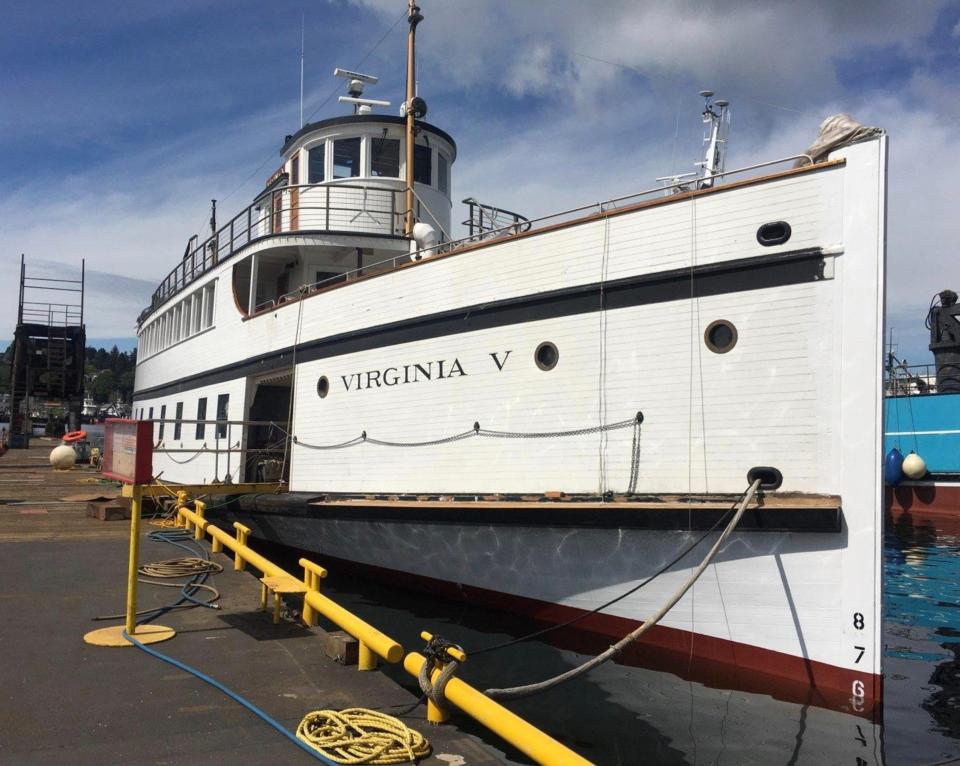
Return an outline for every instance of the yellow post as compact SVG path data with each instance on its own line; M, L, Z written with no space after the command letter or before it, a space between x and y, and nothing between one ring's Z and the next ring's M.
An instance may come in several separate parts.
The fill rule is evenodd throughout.
M431 723L438 724L446 722L450 717L448 712L434 703L432 699L428 698L427 703L427 720ZM463 651L456 647L449 647L447 651L452 656L461 663L466 662L466 655ZM442 662L439 667L435 667L431 675L431 682L435 684L440 674L446 665ZM433 637L430 633L423 631L420 637L425 641L430 642Z
M235 550L235 558L234 567L235 571L245 571L246 563L241 553L242 547L246 547L249 534L251 530L247 527L239 522L234 522L233 525L236 531L236 542L239 544Z
M132 636L136 629L137 593L140 537L141 509L142 494L140 485L136 484L132 488L130 538L129 547L125 631Z
M213 553L218 553L222 552L223 548L222 544L218 538L211 538L211 549Z
M196 525L194 536L195 540L202 540L204 536L204 527L202 523L205 519L205 514L206 504L199 500L196 500L194 504L196 514L200 517L201 523Z
M305 558L301 558L298 563L302 567L304 572L303 581L308 591L319 592L319 582L320 578L326 577L326 570L313 562ZM317 611L309 604L309 598L305 595L304 599L303 618L304 623L309 627L313 627L317 626L319 621Z
M359 641L358 660L358 670L363 671L367 671L376 670L377 666L377 660L376 655L363 641Z

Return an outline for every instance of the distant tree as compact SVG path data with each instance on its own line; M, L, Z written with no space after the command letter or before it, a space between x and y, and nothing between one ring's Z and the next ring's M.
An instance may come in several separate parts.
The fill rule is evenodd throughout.
M100 372L90 386L88 392L92 397L96 403L107 403L115 386L115 378L114 373L108 369Z

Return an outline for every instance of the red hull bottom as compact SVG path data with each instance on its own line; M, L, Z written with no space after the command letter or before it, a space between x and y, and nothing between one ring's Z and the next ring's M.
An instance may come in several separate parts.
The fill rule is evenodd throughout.
M878 722L881 716L882 676L854 671L755 646L658 625L620 655L617 661L623 664L665 671L709 687L765 694L784 701L836 710ZM584 615L580 609L335 558L326 557L337 569L376 579L392 585L431 593L450 599L517 614L547 624L559 624ZM553 645L588 655L597 654L639 626L640 622L608 614L589 614L574 625L559 629L543 638ZM861 683L864 695L856 698L853 691Z
M888 522L898 526L907 526L928 529L935 533L960 536L960 483L916 482L918 483L902 483L896 487L885 487L885 506L888 516Z

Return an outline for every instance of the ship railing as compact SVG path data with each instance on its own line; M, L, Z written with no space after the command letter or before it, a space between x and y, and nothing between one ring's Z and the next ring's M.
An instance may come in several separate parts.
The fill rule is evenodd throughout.
M183 262L168 275L154 294L151 306L140 315L140 322L154 309L218 263L255 241L274 234L311 231L310 226L320 226L314 230L346 232L402 235L405 210L401 196L404 192L402 185L389 185L385 179L375 184L363 185L332 182L321 185L286 186L265 193L211 237L185 256ZM504 238L592 215L597 215L638 204L671 191L679 193L687 190L688 182L678 178L675 182L663 184L626 195L528 220L512 212L506 223L498 228L491 228L409 254L399 254L303 287L312 292L340 280L357 278L361 273L389 269L416 258L451 252L483 240ZM765 174L770 168L800 161L813 164L809 154L798 154L714 174L711 184L718 185L732 178L739 180ZM299 288L276 300L273 305L297 297ZM304 192L302 202L299 189L320 193L314 200ZM374 205L378 196L382 200L379 208ZM388 221L388 229L379 229Z
M476 230L470 235L411 253L402 253L304 286L281 297L278 302L293 300L304 292L315 292L338 282L355 279L363 274L392 269L413 259L426 258L455 251L483 240L504 238L549 227L563 222L601 214L640 203L650 198L662 195L665 188L671 189L670 183L665 187L661 185L627 195L562 211L538 218L528 219L508 211L501 211L511 218L499 228ZM714 182L736 176L738 180L760 175L769 168L803 160L811 164L811 157L806 154L799 154L718 173L713 178ZM684 183L679 181L675 185L680 192ZM493 210L500 209L484 206Z
M154 309L165 302L216 266L256 241L277 235L325 232L402 236L404 211L402 185L385 179L371 183L353 183L333 181L322 184L290 185L271 190L261 195L204 241L188 249L182 260L161 282L153 294L150 306L140 315L141 321Z
M661 197L665 190L679 192L687 191L688 182L678 178L675 182L663 184L626 195L569 209L537 218L525 219L521 222L510 220L499 228L491 228L483 232L483 239L505 237L528 231L533 231L567 221L606 213L620 208L629 207L655 197ZM716 184L733 176L740 180L746 177L762 175L771 167L802 161L812 164L812 158L806 154L799 154L754 164L715 174L711 181ZM439 251L448 252L477 242L477 233L440 245Z
M213 455L215 480L235 481L234 473L243 470L251 458L275 460L289 454L290 433L286 421L256 420L233 420L220 418L206 419L174 418L148 418L154 425L153 453L178 456L170 458L173 462L182 464L191 462L202 454ZM246 427L263 427L275 429L278 435L267 446L257 447L251 446L243 436ZM177 435L175 430L178 425L182 428L194 428L199 425L204 426L204 437L200 447L183 447L183 441L198 441ZM209 427L213 428L212 437L207 437Z
M487 239L511 235L528 231L531 226L529 219L517 213L505 209L482 203L471 196L461 201L468 206L468 217L460 224L468 228L468 241L482 241Z
M910 365L899 361L894 365L888 364L885 371L884 392L886 396L906 396L934 394L938 393L937 378L937 366L933 363Z

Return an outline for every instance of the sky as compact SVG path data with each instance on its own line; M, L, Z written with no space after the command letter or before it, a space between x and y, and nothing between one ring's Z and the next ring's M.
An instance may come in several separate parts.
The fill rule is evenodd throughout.
M887 317L900 355L915 363L929 361L923 319L932 294L946 287L960 291L955 230L960 157L960 0L880 0L795 3L789 0L645 0L420 0L425 19L418 29L419 91L429 105L427 120L455 136L459 153L453 172L453 199L470 196L534 217L652 187L655 177L690 170L701 154L700 89L709 88L733 103L728 168L800 153L811 143L823 118L841 111L890 135ZM382 78L367 94L399 105L404 91L405 0L322 0L264 3L233 0L86 2L42 0L9 6L0 33L0 337L10 337L15 324L20 253L25 253L31 276L75 276L87 260L87 337L120 340L134 336L135 319L159 280L177 263L191 234L206 232L210 200L216 197L222 221L245 207L279 163L283 137L299 128L300 24L305 26L305 115L312 120L346 113L336 101L345 83L331 76L335 66L370 72Z

